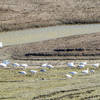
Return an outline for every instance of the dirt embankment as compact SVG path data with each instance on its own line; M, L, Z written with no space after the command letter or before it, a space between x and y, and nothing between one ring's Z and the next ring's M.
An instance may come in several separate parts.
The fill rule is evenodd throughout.
M29 28L40 27L48 26L52 25L69 24L86 23L100 23L100 0L0 0L0 31L4 31L13 30Z
M91 34L80 35L65 37L56 39L48 40L40 42L26 44L13 46L8 47L4 47L4 48L0 50L1 53L0 54L3 56L0 56L0 58L9 57L7 58L20 59L28 60L33 59L100 59L100 33L95 33Z

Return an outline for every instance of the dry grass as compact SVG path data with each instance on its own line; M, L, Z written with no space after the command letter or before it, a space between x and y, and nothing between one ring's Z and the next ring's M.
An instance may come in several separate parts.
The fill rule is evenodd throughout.
M31 75L28 68L26 71L28 74L25 76L18 74L18 70L19 71L21 70L4 69L0 69L0 99L3 100L72 100L79 100L90 99L95 100L100 99L100 94L99 96L100 90L100 75L99 73L100 69L97 69L95 73L94 74L84 75L81 74L81 69L74 68L72 69L66 67L60 67L58 66L53 69L47 69L47 72L44 73L40 72L39 72L35 75ZM73 76L73 78L71 79L67 79L65 76L65 74L70 72L71 71L76 71L80 74ZM39 71L41 68L36 69L35 65L34 67L30 69L34 69ZM94 69L90 66L86 66L89 67L91 68L89 69Z
M44 0L8 0L0 0L0 31L4 31L21 29L35 27L40 27L52 25L65 24L69 24L86 23L99 23L100 21L100 9L99 4L100 6L100 0L80 0Z

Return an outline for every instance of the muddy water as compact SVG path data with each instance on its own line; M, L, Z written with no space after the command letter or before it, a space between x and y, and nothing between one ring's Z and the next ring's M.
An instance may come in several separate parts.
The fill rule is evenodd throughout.
M100 24L88 24L86 25L70 25L56 26L44 28L28 29L24 30L14 31L8 32L4 32L0 33L0 41L2 41L4 45L11 45L25 43L35 42L45 40L57 38L62 37L73 35L82 34L92 33L96 32L100 32Z

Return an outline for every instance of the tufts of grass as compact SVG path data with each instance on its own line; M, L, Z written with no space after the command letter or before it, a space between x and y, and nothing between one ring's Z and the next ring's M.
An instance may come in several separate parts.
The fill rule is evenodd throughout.
M29 74L25 75L20 75L18 72L22 70L18 69L0 69L0 99L15 100L31 100L37 97L37 99L35 100L47 100L55 98L55 100L60 100L58 99L64 100L62 99L68 100L72 99L73 100L78 100L86 98L91 97L93 94L96 99L95 95L99 93L100 91L100 75L99 73L100 69L96 69L96 72L93 74L83 75L82 76L81 71L87 68L82 69L74 68L60 67L56 67L52 69L44 68L48 71L44 72L40 72L41 67L37 69L38 72L34 75L33 75L28 71L31 69L29 69L24 70ZM69 73L71 71L76 71L79 73L76 75L72 77L74 78L70 79L67 79L65 76L65 74ZM90 69L93 69L91 66ZM89 67L88 65L87 67ZM46 96L43 96L44 95Z

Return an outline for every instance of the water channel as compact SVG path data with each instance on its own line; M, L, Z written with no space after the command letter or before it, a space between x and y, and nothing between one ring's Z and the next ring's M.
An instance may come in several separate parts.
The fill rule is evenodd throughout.
M0 41L2 41L5 46L8 45L12 45L26 43L41 41L51 39L62 37L73 35L84 34L92 33L96 32L100 32L100 24L87 24L83 25L69 25L55 26L43 28L40 28L28 29L15 31L3 32L0 33Z

